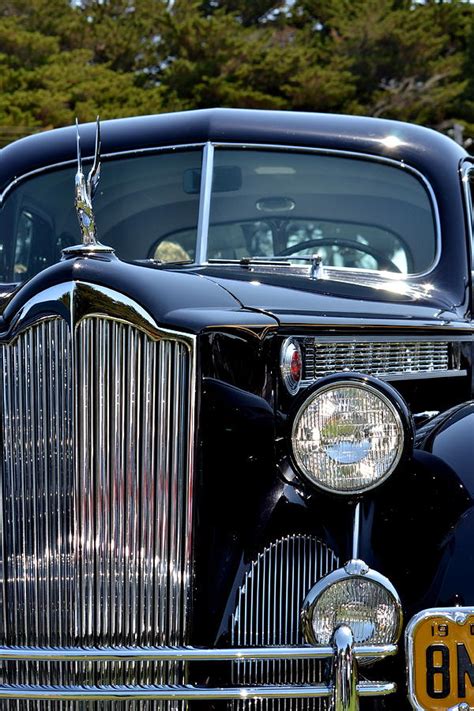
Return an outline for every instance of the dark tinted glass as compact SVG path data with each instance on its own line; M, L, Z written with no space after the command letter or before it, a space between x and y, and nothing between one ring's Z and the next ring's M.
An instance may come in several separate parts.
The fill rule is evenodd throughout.
M198 217L199 192L190 194L185 188L185 176L192 170L198 177L201 166L201 150L195 150L122 158L103 162L98 190L94 201L99 241L114 247L118 256L125 260L137 260L155 257L164 261L194 261L196 248L196 229ZM23 281L59 259L63 248L80 242L81 237L74 205L74 187L75 165L35 176L22 183L8 197L0 214L1 261L1 280L6 281ZM166 238L179 231L182 237Z
M306 256L319 253L327 266L370 269L414 274L428 271L436 258L437 240L432 204L425 185L411 172L381 162L344 157L280 151L226 150L215 152L215 171L239 176L232 189L223 191L214 185L211 204L211 220L208 243L210 259L240 259L245 257Z

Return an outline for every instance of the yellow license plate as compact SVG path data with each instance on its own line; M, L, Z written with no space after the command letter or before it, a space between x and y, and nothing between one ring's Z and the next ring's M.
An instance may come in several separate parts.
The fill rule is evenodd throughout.
M410 700L415 709L426 711L444 711L462 703L474 708L474 608L456 607L426 610L416 615L408 625L406 633L406 644Z

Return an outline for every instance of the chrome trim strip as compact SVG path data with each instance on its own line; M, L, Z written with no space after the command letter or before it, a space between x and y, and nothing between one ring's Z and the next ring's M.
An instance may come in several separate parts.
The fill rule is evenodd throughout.
M346 625L340 625L335 631L333 639L335 651L334 658L334 678L333 707L334 711L358 711L359 707L357 688L357 683L358 675L357 664L353 652L353 647L354 639L351 629Z
M120 687L99 689L89 688L72 688L18 687L0 687L0 699L13 699L83 701L155 700L164 701L223 700L236 700L296 698L328 698L331 694L330 687L320 684L311 686L301 687L290 686L221 688L198 688L189 686L180 688L160 687L136 688Z
M205 264L207 257L208 233L209 228L211 201L213 173L214 153L214 147L209 141L204 147L202 161L201 179L197 233L196 263L201 264Z
M385 343L436 343L441 342L445 343L458 342L469 342L474 341L474 334L466 333L466 334L440 335L429 335L429 336L417 334L400 334L386 335L382 333L377 333L376 338L376 342ZM370 343L374 341L374 335L370 335L362 333L356 335L344 335L328 336L324 334L312 335L308 335L300 332L292 337L298 339L310 339L320 343ZM443 326L443 332L446 326Z
M352 552L352 559L355 560L359 559L360 524L361 502L359 502L355 505L354 514L353 529Z
M393 382L409 380L425 380L439 378L453 378L467 376L467 370L448 370L446 371L440 371L418 372L398 374L378 375L374 376L383 381L389 382ZM309 386L315 383L317 379L305 379L301 381L301 388ZM337 372L338 371L332 371L331 373L327 373L327 375Z
M191 150L204 147L205 143L200 141L200 143L180 144L137 149L133 149L102 154L101 159L113 159L122 157L137 156L144 154L154 154L164 152L175 152L183 150ZM27 172L17 177L6 186L0 194L0 207L10 191L29 178L58 169L77 165L77 158L72 159L51 164ZM90 155L83 158L83 162L93 161L93 156Z
M389 374L385 376L380 376L381 379L388 382L394 381L415 380L425 380L439 378L450 378L463 377L467 375L467 370L442 370L438 371L434 371L411 373Z
M467 158L462 162L460 169L464 201L464 206L466 213L466 222L468 237L468 247L470 251L471 261L471 270L474 270L474 233L473 224L474 218L470 185L471 179L471 175L474 174L474 165L471 161L472 159Z
M239 647L227 648L159 647L138 648L134 647L81 649L74 647L67 648L13 647L0 647L0 660L18 661L25 660L42 662L55 661L86 661L90 662L113 661L215 661L273 659L325 659L333 656L334 650L332 646L304 646ZM353 654L358 658L375 658L380 659L397 654L397 644L388 645L354 645Z
M438 608L429 608L421 611L412 617L407 626L405 634L406 667L408 682L408 698L413 708L417 711L424 711L424 707L420 706L416 697L415 689L414 668L414 634L419 623L428 619L441 615L447 618L454 623L463 625L469 616L474 616L474 607L440 607Z
M333 692L332 687L322 684L294 686L281 685L228 688L201 688L189 686L176 688L151 686L143 688L118 687L110 688L57 687L11 686L0 686L0 699L14 699L83 701L94 700L106 701L133 700L190 701L199 700L237 700L329 698ZM394 683L374 682L359 682L357 686L357 695L363 697L384 696L395 692Z

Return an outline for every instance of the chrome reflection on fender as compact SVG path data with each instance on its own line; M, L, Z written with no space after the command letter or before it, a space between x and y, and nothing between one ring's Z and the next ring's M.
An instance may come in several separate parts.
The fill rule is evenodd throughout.
M186 644L191 579L192 494L193 490L194 338L157 329L144 310L114 291L78 283L60 286L38 295L21 313L13 333L6 334L0 352L2 383L3 468L1 474L1 522L2 568L0 572L1 646L26 648L15 663L4 655L0 674L5 685L119 686L185 682L185 667L179 660L142 663L133 658L102 662L95 667L88 661L52 661L46 665L28 661L31 648L108 648L144 648ZM0 689L0 697L38 699L42 696L8 695L5 686ZM40 708L35 701L25 701L24 711ZM82 708L65 701L55 710Z

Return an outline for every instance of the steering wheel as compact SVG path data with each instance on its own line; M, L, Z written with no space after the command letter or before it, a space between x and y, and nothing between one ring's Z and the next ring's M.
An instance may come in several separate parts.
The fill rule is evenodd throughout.
M401 271L394 262L369 245L348 239L338 238L322 237L299 242L283 250L274 256L290 256L296 252L306 249L321 246L335 246L357 250L369 255L376 259L381 269L388 271L394 271L401 274Z

